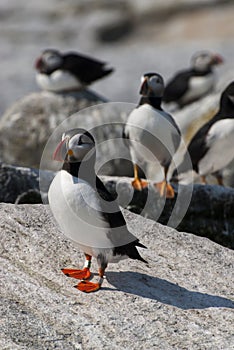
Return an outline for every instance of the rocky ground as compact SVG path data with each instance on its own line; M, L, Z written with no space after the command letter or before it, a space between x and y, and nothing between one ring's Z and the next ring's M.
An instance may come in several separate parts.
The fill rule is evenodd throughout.
M106 277L102 290L89 295L83 294L72 287L78 282L63 275L59 269L66 266L82 267L83 256L59 231L52 218L48 207L43 205L24 205L0 204L2 286L1 284L1 334L0 347L5 350L86 349L156 349L231 350L234 341L233 330L233 252L206 239L179 232L125 211L125 215L129 228L149 249L140 252L148 262L148 267L143 263L127 260L117 264L110 264L106 272ZM92 267L95 273L96 264Z

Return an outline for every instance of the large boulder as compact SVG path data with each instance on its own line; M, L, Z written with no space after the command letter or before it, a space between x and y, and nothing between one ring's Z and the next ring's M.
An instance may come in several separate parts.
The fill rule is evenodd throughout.
M1 159L10 164L15 164L25 166L39 167L41 157L43 149L47 141L54 129L68 117L78 111L92 105L105 102L104 99L87 90L83 90L76 93L55 93L44 91L30 94L16 102L5 112L0 121L0 135Z
M120 154L123 158L130 159L129 150L123 145L122 138L123 122L125 122L127 116L134 105L130 104L106 103L108 101L89 90L83 90L78 92L68 93L59 93L46 92L34 93L29 95L15 103L3 116L0 121L0 138L1 160L9 164L39 168L41 164L46 169L52 170L53 164L51 158L57 144L61 137L62 133L68 129L76 127L83 127L89 129L95 128L94 132L96 140L100 145L98 155L98 159L105 174L127 175L133 171L128 161L116 159ZM43 160L42 158L44 149L49 139L49 147L45 151ZM114 140L120 138L120 142ZM116 149L119 152L116 157ZM104 142L110 140L108 144Z
M206 239L185 233L181 233L126 211L124 213L129 228L149 249L141 249L141 254L148 262L148 266L141 262L128 259L108 266L102 290L88 295L72 287L79 281L66 277L60 270L64 267L82 268L85 256L59 230L52 217L48 207L41 205L22 205L0 204L1 242L2 246L1 257L2 276L1 297L2 312L1 317L1 334L0 349L64 349L68 350L81 349L231 349L233 344L233 311L234 305L232 293L233 280L232 276L233 252ZM97 266L94 262L92 271L97 272Z

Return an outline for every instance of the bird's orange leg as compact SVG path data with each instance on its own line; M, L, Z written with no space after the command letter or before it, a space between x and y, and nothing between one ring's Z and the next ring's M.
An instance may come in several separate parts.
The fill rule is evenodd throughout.
M160 197L162 197L166 196L166 198L174 198L175 195L173 187L165 180L161 181L163 182L157 183L155 185L156 189L159 191L160 195Z
M201 183L205 185L207 184L206 178L207 177L203 175L202 177L201 175Z
M89 279L91 275L90 269L91 265L91 261L92 257L90 255L86 254L85 255L86 259L84 268L82 270L74 269L62 269L61 271L66 275L69 277L70 277L83 280Z
M74 287L81 291L87 293L94 292L100 289L103 282L104 275L105 271L105 269L101 268L99 268L99 281L96 283L89 281L82 281L76 286Z
M132 184L133 188L139 191L140 191L144 188L148 186L148 182L146 180L142 180L139 178L138 171L138 167L135 163L134 165L134 181L133 179Z
M163 168L165 169L164 170L165 176L163 181L154 185L159 192L161 197L167 196L165 197L167 198L174 198L175 194L173 187L166 181L168 169Z
M223 179L222 175L218 174L220 175L216 175L216 177L218 185L223 186L224 186Z

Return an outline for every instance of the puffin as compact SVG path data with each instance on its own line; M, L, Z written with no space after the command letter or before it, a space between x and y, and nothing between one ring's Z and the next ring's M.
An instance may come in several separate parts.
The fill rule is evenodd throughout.
M133 188L140 191L148 185L148 181L139 178L139 165L145 163L158 161L164 170L164 178L162 182L155 184L155 186L159 191L161 197L174 198L174 189L167 181L168 170L172 160L173 156L178 148L181 140L181 133L179 128L172 116L163 110L161 106L162 98L164 90L164 81L161 75L157 73L147 73L142 76L141 81L140 93L141 97L138 105L129 115L124 129L123 136L128 143L134 168L134 179L132 183Z
M35 68L37 72L36 76L36 80L39 86L44 90L56 92L74 90L81 89L104 77L113 72L113 68L107 68L106 63L93 58L88 57L75 52L69 52L63 53L55 49L46 49L39 58L35 61Z
M50 186L48 193L49 206L58 224L67 237L71 239L77 248L83 251L85 255L85 263L83 269L72 269L66 268L61 270L65 275L81 280L79 284L75 286L78 290L88 293L100 290L108 263L116 263L123 259L129 258L138 260L147 264L147 261L141 257L137 247L146 248L128 229L123 215L114 197L110 193L95 172L95 165L96 155L94 138L90 132L84 129L78 128L65 132L54 153L53 158L58 161L63 161L62 169L57 173ZM90 281L91 275L90 270L92 257L96 258L99 270L99 274L98 281L94 282Z
M213 69L213 67L222 63L223 63L223 59L220 55L212 53L208 51L199 51L194 54L191 59L191 68L179 71L166 85L164 93L163 100L166 104L167 103L173 102L177 104L179 108L183 108L184 106L193 102L200 99L213 90L215 83L215 75Z
M223 185L222 171L234 158L234 80L225 89L222 93L220 99L219 111L214 115L212 119L202 126L193 137L188 146L188 154L191 159L193 170L200 175L202 184L206 184L206 176L211 175L215 176L219 185ZM173 175L174 180L178 179L179 175L182 171L186 171L186 162L187 156L185 156L181 164Z

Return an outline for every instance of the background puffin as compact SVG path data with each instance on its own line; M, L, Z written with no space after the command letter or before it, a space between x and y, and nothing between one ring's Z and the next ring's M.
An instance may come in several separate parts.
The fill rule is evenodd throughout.
M105 187L100 178L96 176L94 168L96 159L94 138L90 133L83 129L72 129L64 134L54 154L54 160L65 160L62 169L55 177L50 186L48 194L50 207L54 216L63 232L85 253L86 259L85 267L81 270L67 269L62 270L66 275L83 280L75 287L84 292L92 292L97 290L101 287L105 270L109 262L117 262L122 259L128 258L137 259L143 262L147 263L140 255L136 247L140 247L145 248L133 234L128 231L125 220L116 201ZM90 269L92 256L96 257L99 268L99 281L95 283L86 280L91 276Z
M191 59L191 68L186 70L179 71L167 84L165 88L163 99L165 103L173 102L177 103L180 108L186 105L199 99L204 96L208 93L211 92L214 87L215 81L215 76L213 70L213 66L217 65L222 63L224 61L220 55L214 54L208 51L201 51L194 54Z
M206 184L206 176L210 174L214 175L217 178L218 184L223 185L222 175L220 171L228 165L234 158L234 81L226 87L221 96L219 110L214 117L198 130L188 145L188 153L191 159L193 168L201 177L202 182ZM183 161L172 177L178 179L178 174L187 170L186 168L187 156L185 156Z
M174 191L171 185L167 183L167 173L174 154L178 148L181 138L180 131L172 116L161 109L161 103L164 90L164 82L162 76L156 73L146 73L142 78L142 82L140 90L141 98L138 107L131 112L128 118L124 131L124 138L129 140L130 151L134 167L134 179L132 184L135 189L140 190L149 184L148 182L139 178L138 169L138 164L146 162L155 162L157 159L164 170L164 179L162 182L155 185L159 190L162 197L166 194L167 198L171 198L174 197Z
M35 62L35 67L37 71L36 80L38 84L42 89L56 92L61 91L79 89L84 87L94 82L95 81L104 77L112 72L114 68L105 68L106 63L74 52L61 53L57 50L51 49L47 49L42 54Z

